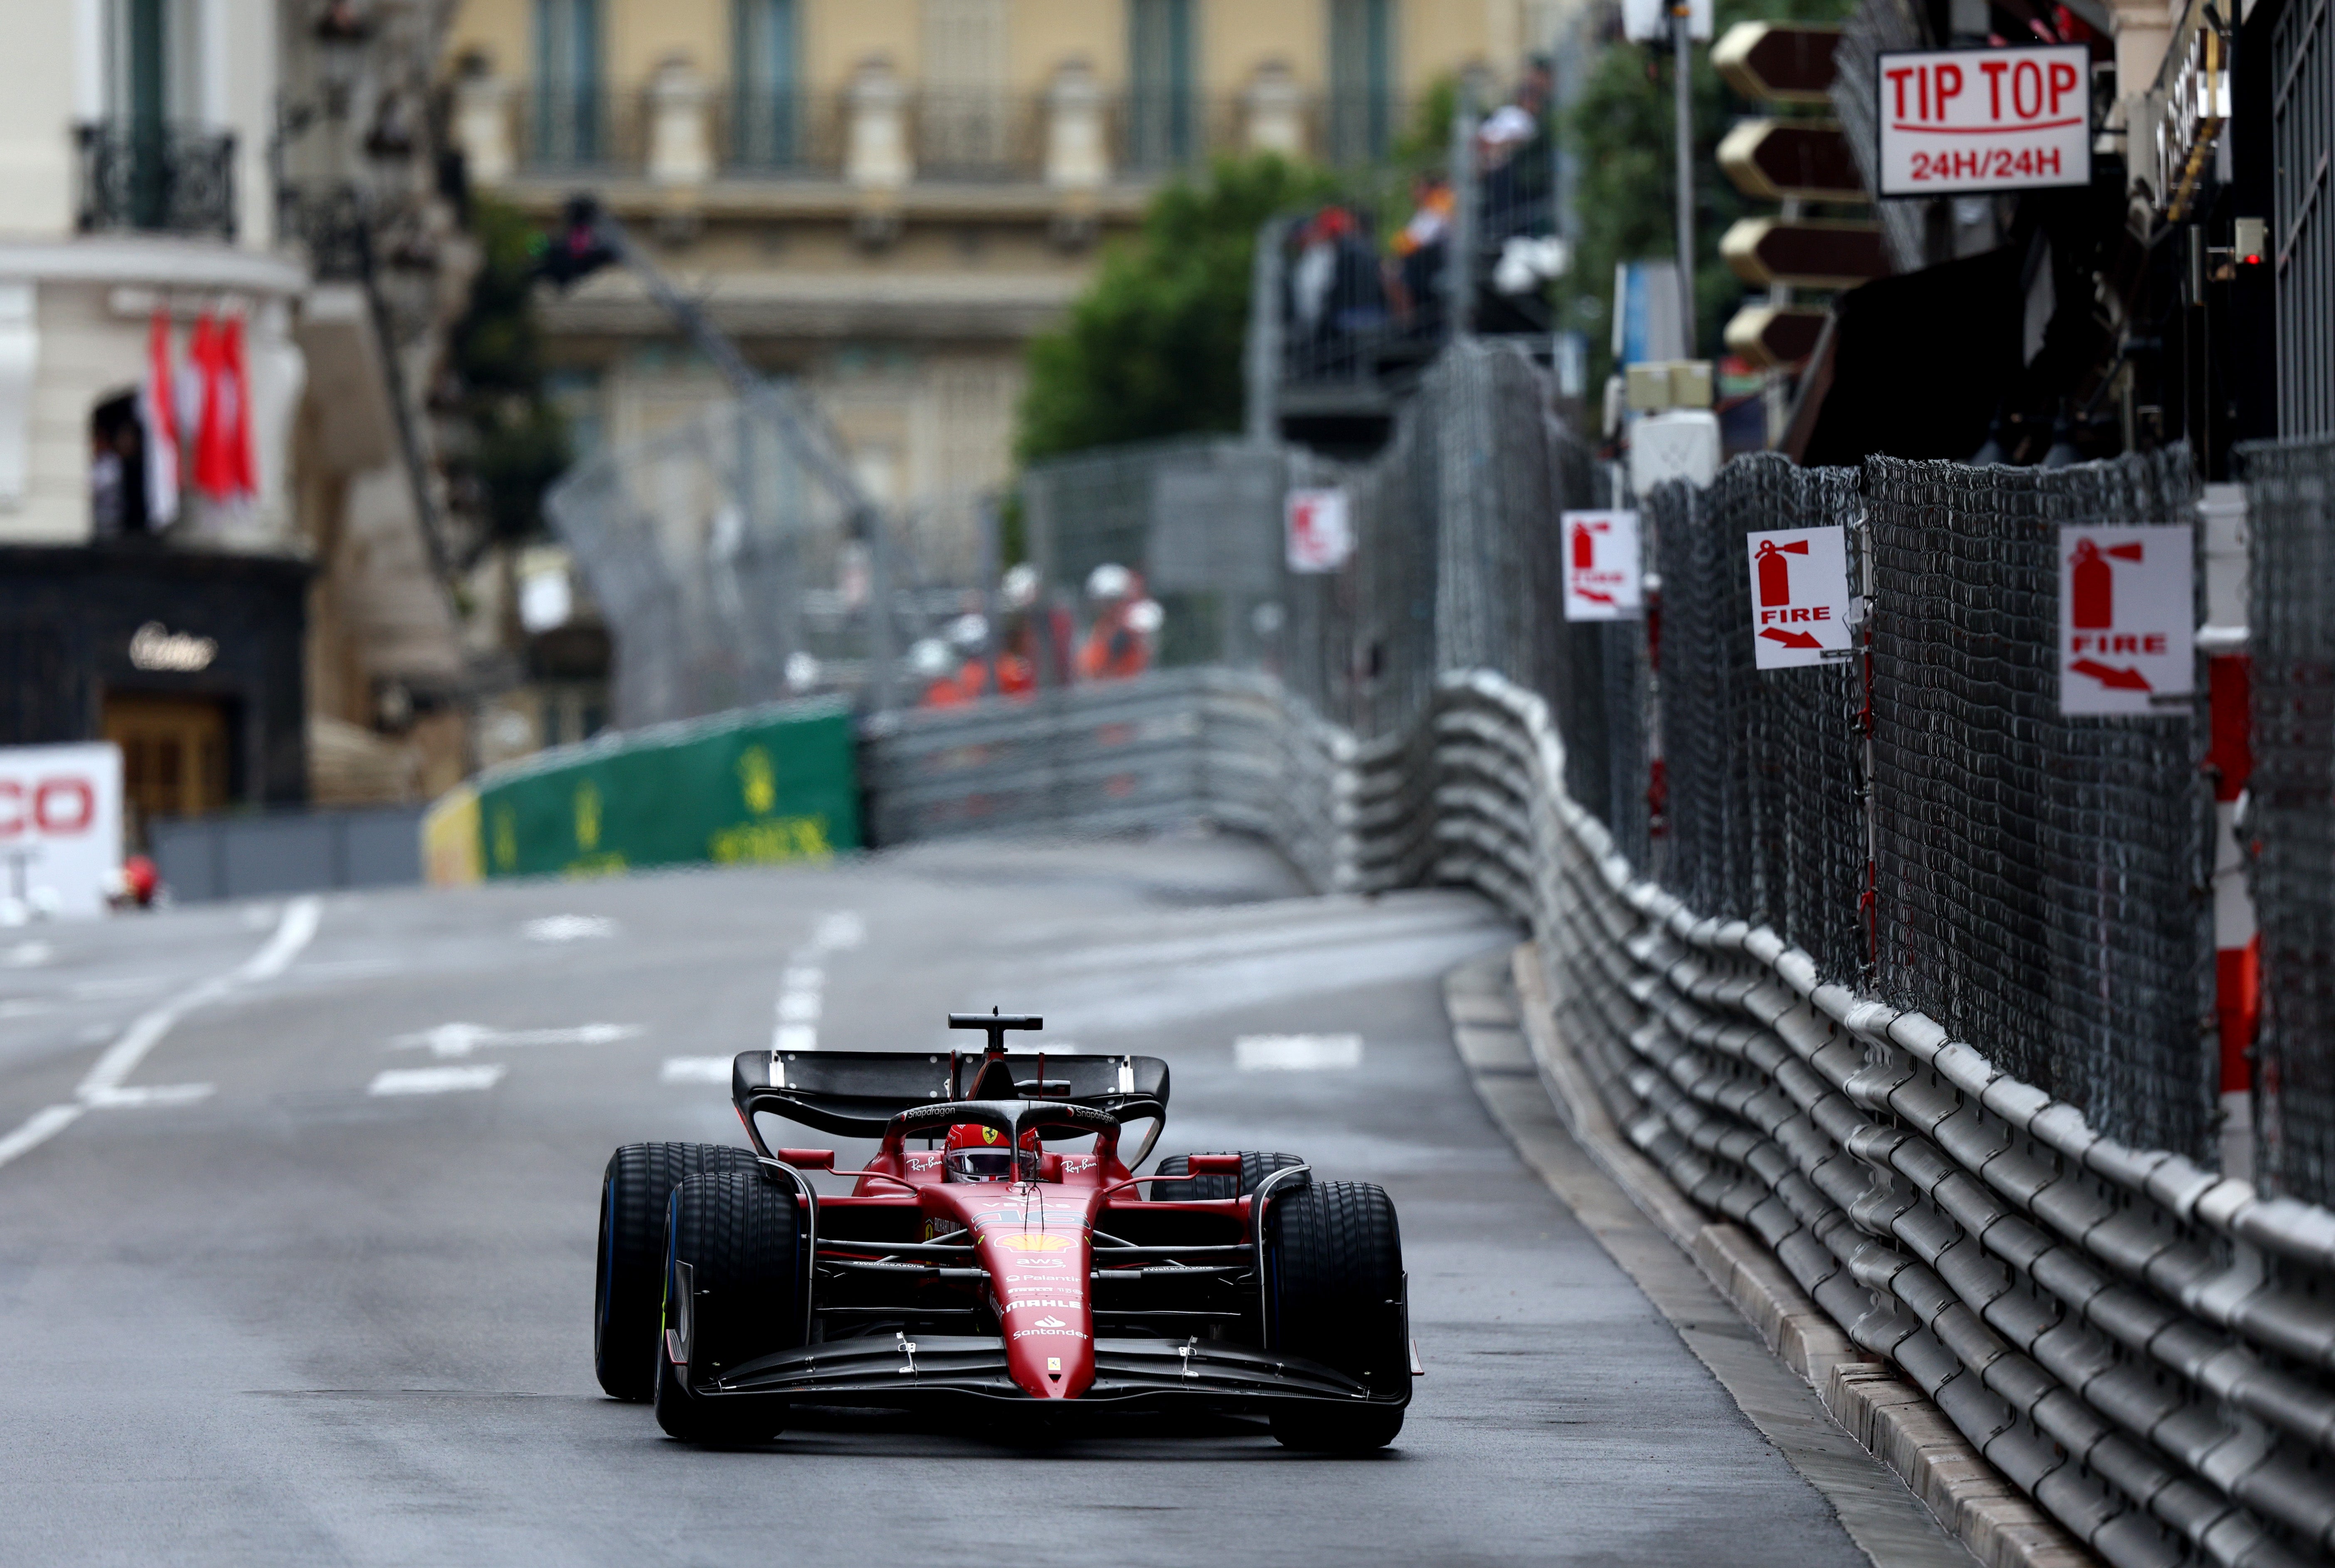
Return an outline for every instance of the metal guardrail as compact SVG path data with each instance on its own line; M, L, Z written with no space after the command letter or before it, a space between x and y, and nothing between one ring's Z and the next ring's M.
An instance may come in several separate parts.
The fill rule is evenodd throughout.
M1617 1125L1700 1206L1752 1229L1852 1340L1901 1367L2004 1474L2110 1563L2284 1564L2319 1560L2335 1544L2335 1495L2322 1467L2335 1441L2335 1212L2258 1192L2165 1152L2133 1149L2098 1135L2078 1109L2003 1073L1932 1020L1819 982L1815 962L1765 926L1704 917L1632 871L1603 827L1564 793L1564 751L1542 700L1493 675L1446 677L1434 716L1435 876L1474 885L1532 926L1566 1039L1584 1060Z
M321 890L415 885L422 879L418 830L423 807L397 806L384 808L154 820L148 830L158 870L175 900L185 903Z

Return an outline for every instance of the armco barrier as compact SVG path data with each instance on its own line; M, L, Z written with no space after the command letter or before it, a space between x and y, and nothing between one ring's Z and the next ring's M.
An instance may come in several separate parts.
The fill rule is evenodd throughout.
M767 863L821 858L862 845L852 719L839 702L773 705L707 720L652 727L541 754L514 767L490 773L435 806L421 832L432 881L547 874L586 875L687 863ZM466 837L478 846L474 862L466 855Z
M863 755L877 842L889 845L964 833L1030 828L1102 831L1206 818L1264 837L1280 847L1317 886L1332 889L1354 885L1362 874L1353 848L1351 738L1315 719L1270 678L1210 667L1158 673L1136 681L1044 692L1024 700L888 714L869 722Z
M417 806L154 820L147 829L158 870L175 901L194 902L323 890L412 885L422 879L415 830L422 811Z
M1819 982L1814 961L1762 926L1703 917L1631 871L1604 828L1564 792L1564 751L1540 699L1489 674L1446 677L1434 716L1434 875L1477 886L1532 926L1563 1038L1583 1060L1616 1123L1699 1206L1753 1231L1852 1341L1899 1366L2000 1470L2099 1555L2116 1565L2320 1562L2335 1547L2335 1492L2324 1469L2335 1435L2335 1215L2098 1135L2075 1108L1993 1069L1981 1041L1956 1041L1933 1021Z

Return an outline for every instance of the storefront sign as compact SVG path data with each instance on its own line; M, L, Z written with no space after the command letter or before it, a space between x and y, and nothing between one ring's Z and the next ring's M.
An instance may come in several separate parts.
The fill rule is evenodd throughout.
M1945 195L2090 184L2090 53L2078 45L1882 53L1878 58L1880 197Z
M194 673L207 669L215 660L218 646L215 639L170 631L160 622L147 622L131 635L128 652L132 666L144 672Z
M122 769L121 750L111 742L72 745L0 748L0 911L17 919L28 915L92 918L105 912L107 889L119 875L121 857Z
M1584 622L1634 619L1641 614L1642 598L1639 513L1632 510L1611 511L1565 511L1560 518L1566 559L1563 604L1566 622Z
M2061 713L2088 716L2179 712L2192 702L2195 686L2193 567L2195 545L2188 526L2105 527L2064 524L2060 529L2059 653Z
M1844 528L1838 526L1747 535L1756 668L1765 670L1804 666L1853 656Z

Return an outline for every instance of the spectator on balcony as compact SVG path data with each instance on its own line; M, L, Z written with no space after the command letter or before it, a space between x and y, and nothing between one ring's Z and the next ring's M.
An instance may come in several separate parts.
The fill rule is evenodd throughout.
M1413 213L1395 238L1386 273L1387 290L1396 318L1407 336L1439 337L1444 320L1444 274L1448 254L1456 199L1449 180L1432 174L1420 176L1413 185Z
M1342 205L1323 208L1301 227L1299 253L1290 274L1290 350L1301 365L1314 376L1355 373L1361 366L1355 339L1383 328L1389 315L1378 261L1356 216Z
M1548 113L1553 93L1553 68L1545 57L1535 56L1508 100L1482 121L1477 132L1477 154L1483 194L1481 244L1495 251L1511 235L1546 233L1552 214L1553 131Z

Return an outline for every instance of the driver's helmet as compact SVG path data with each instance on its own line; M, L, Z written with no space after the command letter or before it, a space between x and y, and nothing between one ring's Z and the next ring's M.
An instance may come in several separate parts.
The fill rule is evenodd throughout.
M945 1143L945 1169L949 1180L983 1182L1012 1181L1016 1175L1014 1155L1006 1134L989 1125L966 1123L952 1126ZM1023 1133L1021 1145L1026 1156L1033 1160L1042 1148L1035 1129Z

